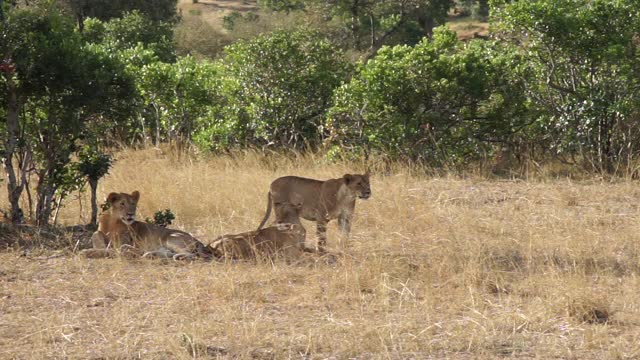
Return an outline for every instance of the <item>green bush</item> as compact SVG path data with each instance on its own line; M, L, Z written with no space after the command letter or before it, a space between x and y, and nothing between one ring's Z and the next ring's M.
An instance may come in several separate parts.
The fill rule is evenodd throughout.
M135 47L139 44L143 44L144 47L151 50L163 61L173 61L175 58L175 51L173 45L173 24L169 22L152 21L137 10L135 10L119 18L114 18L106 22L93 18L85 19L85 31L82 33L87 41L98 44L103 44L115 50L122 50Z
M424 40L415 47L401 46L383 48L375 58L360 67L351 82L336 90L335 105L329 112L326 125L331 134L332 151L357 152L367 150L383 152L392 158L416 160L436 165L461 163L468 159L480 157L490 151L494 142L506 142L524 117L511 117L520 110L517 104L524 104L522 91L517 89L518 83L507 76L508 70L516 73L519 57L507 48L481 41L460 44L454 33L442 28L437 28L433 40Z
M254 146L287 147L302 149L319 143L322 121L325 112L331 104L333 90L347 79L350 66L328 41L317 32L302 31L290 32L280 31L267 35L260 36L250 41L241 41L225 48L226 56L220 61L221 71L220 94L224 99L225 106L211 113L208 119L200 123L196 138L199 145L207 149L217 149L236 146Z
M175 220L175 216L173 212L169 209L165 209L164 211L161 210L154 213L154 218L152 219L147 218L146 217L145 222L161 226L162 227L167 227L167 226L172 224L173 220Z
M638 33L640 26L640 2L628 0L615 1L607 0L572 0L538 1L516 1L494 11L497 16L501 36L520 48L523 53L528 54L527 61L535 76L527 81L527 90L529 98L539 104L544 110L536 124L545 131L543 139L546 148L567 159L580 158L585 166L604 172L612 172L621 164L631 165L629 161L639 154L640 126L638 120L640 112L640 63ZM494 5L498 5L503 1L494 1Z

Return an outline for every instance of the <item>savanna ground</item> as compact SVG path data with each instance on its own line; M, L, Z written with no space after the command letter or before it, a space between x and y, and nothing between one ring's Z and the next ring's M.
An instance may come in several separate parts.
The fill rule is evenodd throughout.
M218 32L224 33L223 22L223 17L230 14L235 11L240 13L255 12L260 12L260 8L256 0L199 0L195 2L192 0L178 0L178 6L179 12L184 21L188 23L196 19L200 19L204 21L214 30ZM477 36L488 36L489 23L474 19L470 16L459 16L452 12L447 22L448 27L452 30L456 32L461 40L471 39Z
M256 12L259 8L256 0L200 0L196 2L192 0L178 0L178 7L180 15L187 20L193 17L199 17L211 25L216 31L223 31L222 21L224 16L229 14L234 11L245 13L251 11Z
M147 359L214 358L428 358L640 358L640 278L639 212L640 188L636 182L571 181L566 179L519 181L489 180L482 177L430 177L416 174L408 167L396 166L372 176L372 199L358 202L352 236L347 246L339 245L335 222L330 224L329 246L340 255L334 264L311 255L297 264L273 263L162 262L153 260L85 259L73 253L74 240L60 238L60 251L41 246L10 248L0 252L0 358L143 358ZM141 190L140 218L149 217L157 210L169 208L177 215L173 227L192 232L206 244L220 234L250 230L258 226L265 209L269 181L286 173L325 179L364 169L356 164L330 164L311 156L295 158L265 157L255 154L199 160L151 149L119 152L115 166L98 188L101 199L111 192ZM59 222L70 225L87 222L87 196L82 196L82 211L76 196L61 211ZM306 222L309 246L315 241L313 224Z

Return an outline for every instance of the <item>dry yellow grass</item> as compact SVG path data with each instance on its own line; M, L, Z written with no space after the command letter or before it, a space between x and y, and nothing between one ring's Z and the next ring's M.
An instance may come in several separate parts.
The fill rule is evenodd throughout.
M217 358L499 358L640 358L640 258L638 206L640 193L637 183L562 180L525 182L416 176L400 165L391 172L372 176L372 199L358 202L349 247L338 246L336 224L330 224L329 246L343 253L335 265L310 257L297 265L259 264L182 263L119 259L87 260L68 253L61 257L21 257L17 250L0 253L0 358L135 358L156 359ZM235 160L221 157L198 161L152 150L122 152L112 172L99 187L101 198L111 191L141 190L140 216L150 216L158 209L171 208L177 215L176 227L192 232L207 242L221 234L253 229L259 223L266 205L266 191L271 180L287 173L326 179L362 169L354 164L325 164L320 158L304 157L295 160L249 154ZM74 224L88 217L86 205L79 216L78 200L71 200L60 215L63 223ZM312 223L306 223L310 242L314 240Z
M460 40L466 40L473 39L479 37L487 37L489 33L489 23L475 20L470 17L455 17L451 16L448 20L446 24L449 29L456 32Z
M254 0L198 0L196 4L191 0L178 0L178 8L179 14L187 21L194 17L201 18L211 25L216 31L224 31L222 24L223 17L234 11L243 13L258 10L257 2Z

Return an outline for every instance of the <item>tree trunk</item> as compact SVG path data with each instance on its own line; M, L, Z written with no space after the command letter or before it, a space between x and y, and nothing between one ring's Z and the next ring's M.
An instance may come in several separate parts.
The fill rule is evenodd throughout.
M50 176L47 175L51 172L48 170L44 170L38 174L39 178L36 190L36 224L39 226L44 226L48 225L52 210L52 203L55 190L52 185L48 183Z
M353 0L350 11L351 11L351 30L354 43L354 48L359 50L360 46L360 42L359 33L360 28L359 9L360 3L359 5L359 0Z
M614 164L616 160L616 153L613 151L611 130L613 121L606 116L601 116L603 117L599 120L597 141L598 161L599 171L606 173L613 173L615 168Z
M58 198L56 202L56 207L53 219L53 225L55 226L57 223L58 216L63 198L62 196Z
M140 120L142 132L142 139L144 148L148 147L147 146L147 131L146 129L144 117L140 116Z
M159 146L160 142L160 125L161 127L160 119L160 115L159 110L155 103L153 105L155 111L156 129L156 134L155 145L156 147Z
M367 62L376 55L378 51L382 48L386 39L393 34L403 25L406 20L405 14L401 14L401 18L397 24L388 30L379 37L373 41L371 47L367 51L365 55L365 62Z
M490 6L489 8L488 0L479 0L478 3L479 8L478 11L478 15L483 16L481 17L485 18L489 16L489 12Z
M32 217L33 213L32 204L32 200L29 187L30 177L30 172L32 171L33 165L32 151L27 145L21 147L17 153L18 164L19 168L20 186L26 194L27 198L27 202L29 209L28 214L23 213L24 216ZM20 134L20 138L24 138L24 134Z
M89 182L91 194L91 217L90 224L92 225L96 225L97 223L98 206L97 201L97 188L98 180L96 179L89 178Z
M77 23L79 32L82 33L83 33L84 29L84 19L85 21L84 11L81 9L80 8L76 14Z
M17 88L11 74L7 74L6 84L8 96L7 101L6 131L4 145L4 151L2 154L2 160L3 168L6 173L8 197L11 207L11 221L18 224L22 219L23 215L19 205L19 201L23 188L23 184L18 184L16 173L13 163L14 154L16 149L19 138L19 118L20 104L18 100Z

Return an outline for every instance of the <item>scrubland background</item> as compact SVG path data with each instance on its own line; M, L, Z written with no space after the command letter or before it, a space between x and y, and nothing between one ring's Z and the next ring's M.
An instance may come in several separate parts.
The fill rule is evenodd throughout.
M209 358L308 359L493 358L640 359L639 215L640 102L640 3L636 0L340 0L231 0L25 1L0 2L0 155L2 163L0 210L17 225L10 225L0 216L0 359L168 359ZM76 231L89 222L89 195L76 189L99 179L98 196L103 200L109 192L142 191L138 217L143 220L168 207L178 217L172 226L192 233L207 244L220 235L256 229L265 211L269 182L284 174L327 179L365 170L365 157L372 172L372 199L358 202L350 241L339 244L335 224L330 224L329 245L335 257L307 256L296 264L270 263L167 262L118 259L88 260L76 255L92 233ZM162 147L169 142L198 152L198 157ZM314 224L306 222L309 246L315 245ZM56 217L58 200L64 206Z
M631 358L640 357L640 302L638 226L640 190L634 181L606 181L543 177L527 181L492 180L482 176L425 176L408 167L398 165L375 170L371 178L373 198L357 203L352 235L348 244L339 244L335 222L330 224L329 247L339 256L336 264L312 255L295 264L265 263L170 262L117 259L87 260L72 253L73 242L59 250L14 248L0 253L0 358L141 358L150 359L223 358L373 358ZM264 156L249 152L231 156L199 159L169 151L152 149L117 153L115 165L98 188L101 199L111 192L141 191L139 218L151 217L155 211L169 208L177 215L173 227L189 231L207 243L222 234L255 229L265 212L268 183L278 176L292 174L324 179L365 170L360 163L331 164L312 156ZM69 226L88 220L87 195L82 193L82 211L76 195L69 197L58 220ZM305 221L310 246L315 240L315 225Z

